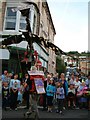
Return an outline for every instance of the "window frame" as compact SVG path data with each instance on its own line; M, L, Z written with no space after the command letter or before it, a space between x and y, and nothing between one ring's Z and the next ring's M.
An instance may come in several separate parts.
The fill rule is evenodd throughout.
M3 31L6 32L12 32L10 33L14 32L18 32L19 31L19 27L20 17L20 11L16 11L16 21L15 24L16 22L15 29L13 30L9 30L5 29L7 19L6 21L6 19L7 15L6 17L7 13L7 8L17 8L18 4L18 3L15 2L14 4L12 3L7 3L6 5L4 18Z
M20 29L21 31L20 24L20 23L24 23L25 22L20 22L21 18L20 20L21 14L22 13L18 10L17 9L16 16L16 21L15 30L9 30L11 29L7 30L5 28L6 23L7 19L6 21L7 8L9 7L13 8L17 8L18 4L18 2L13 3L9 2L6 4L4 19L3 30L3 32L7 33L10 32L10 34L13 33L19 32ZM34 6L32 5L30 5L30 16L29 21L30 19L31 30L34 32L32 33L36 34L37 28L37 12ZM33 30L33 25L34 17L34 13L36 17L36 20L34 26L35 26L34 31Z

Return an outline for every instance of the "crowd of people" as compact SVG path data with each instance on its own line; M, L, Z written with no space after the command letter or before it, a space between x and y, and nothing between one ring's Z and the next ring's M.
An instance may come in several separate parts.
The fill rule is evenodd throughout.
M58 112L62 113L63 109L74 109L78 108L79 109L84 109L82 108L90 110L90 95L87 95L87 91L90 90L90 76L89 74L86 80L82 79L81 78L79 75L74 75L74 74L73 72L70 76L70 79L66 80L65 74L63 73L62 72L58 78L58 75L54 76L53 76L49 74L47 75L46 82L47 86L46 84L46 95L44 95L44 100L43 107L45 110L47 106L48 110L48 112L52 112L53 105L53 101L56 99L57 104L58 108L56 112Z
M90 73L85 80L83 78L82 80L80 75L76 75L73 73L70 75L68 80L67 81L64 73L61 73L58 77L58 73L55 74L55 75L48 73L47 73L44 80L44 87L46 92L43 94L38 97L40 97L39 101L40 105L44 106L43 107L43 110L47 110L47 112L52 112L53 109L56 104L57 106L56 112L62 114L64 109L77 109L75 108L84 109L90 110L90 95L86 95L88 89L89 92L90 88ZM26 101L26 108L29 109L29 99L30 89L32 89L32 84L30 80L29 76L26 72L24 79L23 77L22 80L18 80L18 74L14 74L14 75L10 73L9 74L7 70L5 70L3 75L1 76L2 82L2 106L5 111L7 107L9 104L10 110L15 109L13 110L17 110L17 104L21 104L24 98Z
M2 83L2 108L6 110L7 107L10 107L10 110L17 110L17 105L22 103L24 98L25 100L26 98L26 105L28 110L29 108L29 92L31 83L29 82L31 82L29 78L29 75L26 73L24 78L21 80L18 79L18 74L14 74L14 75L10 73L9 74L7 70L5 70L1 77Z

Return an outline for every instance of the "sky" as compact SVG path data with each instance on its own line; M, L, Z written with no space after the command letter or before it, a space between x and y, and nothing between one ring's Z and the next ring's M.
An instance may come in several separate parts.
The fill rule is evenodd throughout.
M74 51L82 52L87 51L88 51L88 4L89 0L47 0L49 7L52 18L56 31L55 39L54 40L54 44L56 45L65 52Z

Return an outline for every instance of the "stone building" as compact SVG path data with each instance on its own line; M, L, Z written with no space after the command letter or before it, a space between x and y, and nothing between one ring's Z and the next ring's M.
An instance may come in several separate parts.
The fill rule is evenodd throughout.
M47 40L53 43L54 43L54 37L56 33L52 19L48 4L46 1L46 0L43 2L41 1L43 0L40 0L39 4L40 3L39 7L40 9L40 27L39 36L44 37L42 38L49 39ZM51 49L47 49L48 53L49 53L48 68L48 72L53 73L57 72L56 71L56 57L55 52Z
M90 57L86 56L80 56L79 59L79 66L81 70L81 72L82 72L86 75L88 75L90 71Z
M52 19L49 8L47 1L42 2L43 0L10 0L4 0L0 6L0 34L2 37L1 36L0 40L2 40L10 35L19 35L23 33L21 31L26 29L26 24L25 17L22 16L20 11L18 9L24 8L22 9L29 8L30 8L29 15L30 19L30 24L32 33L38 35L40 37L44 37L42 38L47 39L51 42L54 43L54 37L56 33ZM53 73L55 73L56 68L56 58L55 53L51 50L53 49L46 49L44 45L42 46L40 46L36 43L34 43L33 46L36 51L37 49L38 55L39 53L39 58L42 63L42 67L48 69L48 72ZM23 51L25 51L25 49L27 46L27 42L23 42L21 43L16 45L10 46L14 49L18 48L19 49L18 52L23 54L22 50L19 48L24 48ZM16 59L12 60L12 57L10 57L8 64L10 63L9 67L9 69L11 65L12 66L11 69L14 69L15 65L13 66L13 62L15 62L17 65L16 70L18 66L17 60L17 56ZM31 2L35 3L34 5L29 3ZM24 2L25 2L27 1L27 4L23 3ZM15 52L12 53L16 54ZM3 62L6 63L6 62L7 61Z

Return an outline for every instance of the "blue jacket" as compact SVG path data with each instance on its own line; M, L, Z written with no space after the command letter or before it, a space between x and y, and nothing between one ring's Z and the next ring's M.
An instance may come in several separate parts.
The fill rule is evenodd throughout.
M68 83L65 79L63 86L65 94L66 97L68 94ZM60 82L62 82L61 78L59 81Z
M46 92L47 96L54 96L54 94L56 91L55 86L52 85L48 85L46 88Z
M59 88L61 87L57 88L57 93L58 91L57 98L60 99L64 99L65 97L64 88L63 87Z

